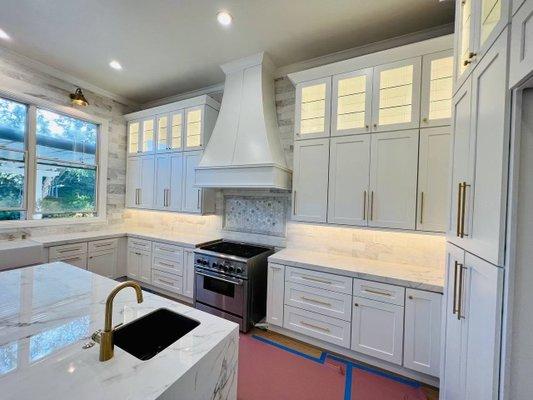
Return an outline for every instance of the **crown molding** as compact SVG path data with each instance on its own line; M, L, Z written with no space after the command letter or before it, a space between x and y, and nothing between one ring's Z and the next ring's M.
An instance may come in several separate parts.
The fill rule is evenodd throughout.
M64 90L72 91L72 86L80 87L95 94L109 98L129 107L138 107L139 103L132 100L108 91L56 68L30 58L14 51L3 46L0 46L0 57L4 56L34 70L48 75L66 83L63 85L59 84Z
M223 92L224 88L224 82L222 82L198 89L166 97L159 99L153 100L143 104L138 107L140 109L150 108L168 104L171 103L184 100L195 97L204 95L208 95L214 93Z
M307 60L291 64L278 68L274 76L278 78L284 77L291 73L305 70L369 54L389 49L446 35L453 33L454 29L454 23L443 25L411 33L380 41L371 43L332 53Z

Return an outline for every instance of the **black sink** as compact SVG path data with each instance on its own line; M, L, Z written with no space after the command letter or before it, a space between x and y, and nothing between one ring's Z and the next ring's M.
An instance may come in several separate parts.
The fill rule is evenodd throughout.
M137 358L141 360L147 360L153 357L201 324L197 321L164 308L160 308L123 326L116 329L113 336L114 344Z

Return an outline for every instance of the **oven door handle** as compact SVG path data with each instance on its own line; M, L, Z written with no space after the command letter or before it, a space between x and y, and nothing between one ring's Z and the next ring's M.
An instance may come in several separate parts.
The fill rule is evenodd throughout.
M197 270L196 270L195 274L203 276L208 277L222 281L236 285L241 286L243 285L243 281L239 279L234 280L229 278L221 277L221 276L217 274L217 275L209 273L204 273Z

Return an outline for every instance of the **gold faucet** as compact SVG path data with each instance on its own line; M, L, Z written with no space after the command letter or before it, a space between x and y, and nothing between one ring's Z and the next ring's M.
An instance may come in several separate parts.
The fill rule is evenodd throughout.
M116 286L109 294L106 301L104 331L97 331L92 336L92 340L100 344L99 361L107 361L113 357L114 347L113 337L114 329L112 326L112 319L113 301L118 292L127 287L132 287L136 292L137 302L140 303L143 301L143 294L140 285L133 281L126 281Z

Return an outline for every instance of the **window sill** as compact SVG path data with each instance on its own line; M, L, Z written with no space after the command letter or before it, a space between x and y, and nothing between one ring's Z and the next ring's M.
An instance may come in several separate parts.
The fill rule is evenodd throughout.
M0 221L0 229L14 229L31 228L51 226L62 226L84 224L95 224L108 222L105 216L96 216L98 217L82 218L64 218L52 219L30 220L20 220Z

